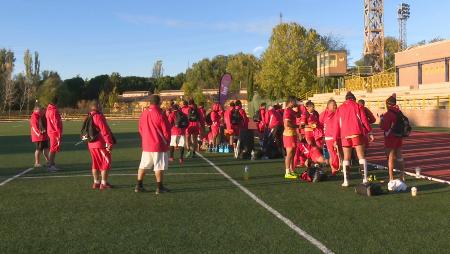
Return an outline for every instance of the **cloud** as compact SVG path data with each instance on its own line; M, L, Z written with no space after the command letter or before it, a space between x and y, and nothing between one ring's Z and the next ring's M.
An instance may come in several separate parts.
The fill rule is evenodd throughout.
M258 55L262 53L264 49L264 47L262 46L258 46L256 47L252 50L253 54Z
M160 25L164 26L168 28L187 29L200 29L217 31L240 32L261 34L265 34L270 33L272 29L277 23L276 18L256 21L245 21L241 22L237 21L213 22L197 22L184 20L163 18L155 16L146 15L124 14L116 14L117 18L125 22L137 25Z

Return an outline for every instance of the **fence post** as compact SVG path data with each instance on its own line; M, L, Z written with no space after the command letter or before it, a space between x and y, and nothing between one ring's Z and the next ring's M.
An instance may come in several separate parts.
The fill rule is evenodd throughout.
M439 96L437 96L436 99L437 105L437 109L439 109L440 103Z
M448 100L448 104L447 109L450 110L450 96L449 94Z

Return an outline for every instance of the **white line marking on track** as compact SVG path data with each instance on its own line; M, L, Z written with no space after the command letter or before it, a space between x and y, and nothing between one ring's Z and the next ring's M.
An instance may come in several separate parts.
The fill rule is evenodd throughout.
M12 181L17 178L25 174L34 169L35 168L29 168L25 170L16 175L13 176L7 179L0 183L0 186L3 186L9 182Z
M201 154L197 153L200 157L208 163L227 179L256 202L276 217L288 226L293 230L299 235L308 241L322 251L323 253L332 254L333 252L329 249L322 243L296 225L289 219L285 217L279 212L270 206L262 200L249 190L240 184L212 162Z
M85 177L92 177L92 175L90 174L79 174L77 175L57 175L37 176L33 176L21 177L21 179L37 179L56 178L66 178ZM168 173L164 174L169 176L172 175L220 175L220 173L209 173L211 172L203 173L199 173L194 172L190 173ZM136 173L132 173L134 174L128 173L120 173L116 174L110 174L110 177L119 176L135 176L138 174Z

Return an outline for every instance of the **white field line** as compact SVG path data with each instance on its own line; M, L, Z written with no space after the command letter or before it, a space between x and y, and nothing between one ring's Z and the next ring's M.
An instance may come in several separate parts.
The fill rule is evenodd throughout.
M270 206L262 200L249 190L243 186L227 174L221 169L208 159L201 154L197 153L200 157L208 163L233 184L255 201L257 203L288 226L298 234L316 247L324 253L334 253L329 249L322 243L296 225L289 219L285 217L279 212Z
M424 179L437 182L446 184L450 185L450 181L445 180L433 177L421 175L418 175L418 176L414 173L410 173L412 172L405 171L404 173L407 175L412 176L416 178ZM381 168L385 170L388 170L388 168L381 165L370 163L367 164L375 166L378 168ZM395 172L400 172L402 171L398 170L394 169Z
M21 177L21 179L37 179L56 178L67 178L86 177L92 177L92 175L90 174L79 174L77 175L55 175L39 176L35 176ZM194 173L168 173L164 174L167 176L174 175L220 175L220 173L198 173L192 172ZM136 173L120 173L116 174L111 174L108 176L135 176L138 174Z
M5 180L0 183L0 186L3 186L9 182L12 181L17 178L25 174L34 169L35 168L29 168L25 170L16 175L13 176Z

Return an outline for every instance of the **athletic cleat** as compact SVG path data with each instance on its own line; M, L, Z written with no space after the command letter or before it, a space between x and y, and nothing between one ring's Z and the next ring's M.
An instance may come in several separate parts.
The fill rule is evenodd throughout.
M96 190L94 189L99 189L101 184L99 183L93 183L92 188L92 189Z
M40 164L36 164L35 163L34 168L41 168L43 166Z
M349 185L347 181L344 181L341 186L344 187L348 187Z
M173 156L172 158L171 156L169 159L169 162L173 162L174 160Z
M179 164L182 165L184 164L184 159L180 158L179 160Z
M52 166L50 166L47 168L50 173L53 173L59 171L58 167L57 169L53 164Z
M155 192L156 195L157 193L157 195L165 193L170 192L170 190L164 187L160 188L157 188Z
M292 173L285 174L284 178L287 179L297 179L298 178L296 174L291 172Z
M138 193L146 192L146 191L143 186L136 185L135 188L135 192Z
M101 190L110 189L114 187L110 184L108 183L107 183L105 184L101 184L99 188Z

